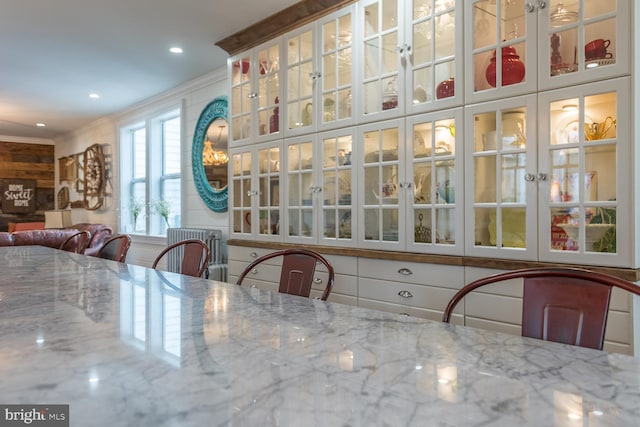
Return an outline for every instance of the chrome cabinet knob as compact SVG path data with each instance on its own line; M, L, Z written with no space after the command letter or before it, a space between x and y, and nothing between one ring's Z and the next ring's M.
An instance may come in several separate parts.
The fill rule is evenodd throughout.
M408 299L413 297L413 295L407 290L402 290L398 292L398 295L402 297Z

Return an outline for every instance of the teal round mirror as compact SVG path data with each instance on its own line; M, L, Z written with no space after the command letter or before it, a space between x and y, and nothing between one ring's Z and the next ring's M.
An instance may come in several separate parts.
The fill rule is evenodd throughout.
M209 208L216 212L226 212L228 207L228 126L227 119L228 109L227 96L216 98L204 108L197 122L194 134L192 150L192 167L196 189L202 199Z

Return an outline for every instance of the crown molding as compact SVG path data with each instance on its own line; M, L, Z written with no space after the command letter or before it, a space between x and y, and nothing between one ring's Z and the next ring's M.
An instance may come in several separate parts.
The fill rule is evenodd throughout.
M231 56L251 48L304 25L345 6L355 2L355 0L303 0L244 29L215 43L219 47L226 51Z

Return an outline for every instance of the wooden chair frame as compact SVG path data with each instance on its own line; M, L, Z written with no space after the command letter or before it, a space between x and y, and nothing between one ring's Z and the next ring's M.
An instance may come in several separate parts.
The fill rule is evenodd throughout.
M128 251L131 245L131 239L129 235L125 234L116 234L113 235L105 241L100 249L95 256L100 258L113 260L119 262L125 262ZM117 245L116 252L112 255L107 253L108 248L112 245Z
M640 296L640 287L629 281L610 275L577 268L532 268L510 271L493 275L473 281L462 288L451 299L444 312L443 322L450 322L454 308L467 294L483 286L511 279L522 279L524 283L523 294L522 336L598 349L602 349L612 288L618 288Z
M328 272L328 280L320 300L327 300L334 284L335 276L333 267L323 256L316 252L305 249L286 249L273 252L259 257L248 265L239 277L236 284L241 285L246 276L253 271L255 267L265 261L278 257L283 257L283 262L280 279L279 292L307 297L309 297L314 277L316 264L319 262L325 265Z
M152 266L153 269L156 269L157 265L166 254L173 250L178 250L182 247L184 251L181 264L181 269L180 274L188 275L194 277L202 277L208 266L210 258L210 251L208 245L202 241L197 239L187 239L170 245L163 250L156 258Z
M91 239L91 233L87 231L78 231L70 236L60 245L59 249L74 253L83 254L88 246ZM72 250L66 249L67 245L74 241L75 239L76 243Z

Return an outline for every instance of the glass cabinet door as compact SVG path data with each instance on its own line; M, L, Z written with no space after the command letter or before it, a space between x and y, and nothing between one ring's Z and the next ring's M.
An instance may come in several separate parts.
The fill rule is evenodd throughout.
M406 140L410 142L406 159L408 179L400 185L405 195L409 207L407 218L407 249L414 252L449 254L463 254L463 214L462 210L463 188L463 179L462 162L457 162L457 156L462 154L463 131L462 126L463 109L459 108L441 112L421 115L407 119L407 135L413 137Z
M256 115L257 126L256 135L257 139L270 139L279 134L281 127L280 107L279 103L282 96L280 84L280 57L281 47L279 41L274 41L256 49L257 68L256 73L257 98Z
M230 60L230 79L231 91L230 108L229 112L230 116L231 140L237 142L249 139L252 135L252 123L253 99L257 96L253 90L253 85L251 77L251 57L249 53L246 53Z
M463 45L462 28L463 0L414 0L411 8L407 7L405 12L407 49L405 71L407 92L405 96L407 113L413 113L445 108L462 104L463 95L462 84L462 65ZM456 81L460 82L457 92L455 86Z
M284 234L289 242L312 243L336 246L354 246L355 238L355 229L352 233L352 218L355 218L354 212L355 200L351 201L355 182L355 170L351 164L355 154L353 150L354 128L342 130L330 131L317 135L296 137L285 140L286 170L287 181L285 185L286 202L285 209L287 216L285 224L287 229Z
M365 121L375 120L399 115L404 112L403 102L404 80L399 74L401 67L401 56L404 52L399 33L399 6L397 0L381 0L373 1L369 0L358 3L361 10L361 38L362 42L361 51L360 77L362 92L360 96L362 109L360 113L361 119Z
M296 242L316 243L317 238L317 222L316 215L318 203L315 196L320 190L316 182L315 174L317 169L314 165L314 152L316 144L316 135L285 139L285 152L286 179L285 186L286 202L285 206L286 216L284 224L286 228L283 233L287 241Z
M247 238L251 237L252 230L251 227L252 203L253 194L252 185L252 152L249 150L236 150L231 152L229 165L230 165L229 203L231 227L231 233L234 237Z
M281 79L280 63L281 39L277 39L252 50L229 59L229 73L231 86L230 112L232 145L245 144L253 141L270 140L279 135L281 128L280 107L279 103L282 96L280 83Z
M405 212L404 201L405 196L403 192L399 192L399 177L404 176L404 143L403 120L391 120L378 124L366 125L361 127L359 136L362 140L358 143L362 148L362 166L360 172L358 196L361 202L361 206L358 217L359 221L360 242L362 247L377 248L403 248L405 244L404 230L406 225L404 219Z
M257 235L262 237L267 236L278 236L281 234L280 229L280 219L282 190L280 184L280 168L281 160L279 144L271 144L257 150L257 164L258 194L254 196L257 200L257 209L259 218L257 224Z
M281 235L280 230L280 222L282 190L280 186L280 142L262 144L261 147L252 147L248 149L235 148L230 151L230 205L231 234L234 238L278 240Z
M578 261L585 264L616 265L630 265L629 233L617 234L617 221L627 225L632 219L629 214L630 174L630 153L628 133L629 125L629 86L627 78L622 78L545 93L541 95L541 120L550 124L545 136L548 143L540 153L541 169L548 177L542 192L540 233L542 242L541 261Z
M289 136L304 132L309 132L315 130L314 115L315 108L314 103L314 88L320 75L314 60L315 38L315 26L311 25L295 31L286 35L284 43L287 62L286 67L287 83L285 91L286 104L285 135Z
M536 119L537 115L535 95L531 95L495 102L475 105L466 109L466 124L470 142L466 144L466 187L468 191L466 208L467 236L466 250L468 255L489 256L517 259L537 260L537 179L542 179L537 173Z
M319 136L320 143L318 159L322 162L321 167L320 186L321 190L319 196L322 208L320 212L320 232L319 243L331 245L354 246L355 238L355 229L352 230L352 223L355 224L355 212L354 208L356 201L353 195L356 188L355 170L352 163L357 154L354 150L354 129L325 132Z
M354 99L356 100L354 93L355 70L353 64L355 52L353 42L353 6L349 6L320 20L319 24L321 43L320 51L321 61L321 113L319 117L321 129L327 129L339 126L347 126L354 123L355 111Z
M475 102L533 92L537 86L537 53L536 49L537 25L536 13L528 13L526 6L535 3L524 0L474 0L466 2L465 20L470 23L466 32L466 63L468 64L466 78L467 97Z
M630 40L629 33L629 20L630 16L629 1L573 0L551 0L546 8L538 13L540 32L548 42L540 44L540 82L543 89L570 85L629 73Z

